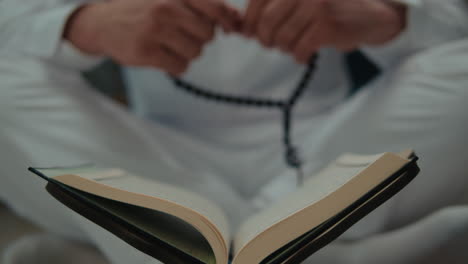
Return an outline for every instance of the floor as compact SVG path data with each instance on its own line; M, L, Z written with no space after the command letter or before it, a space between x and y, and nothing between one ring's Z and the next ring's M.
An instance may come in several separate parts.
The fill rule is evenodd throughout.
M33 233L41 231L36 227L30 223L20 218L15 215L3 205L0 202L0 226L1 224L0 231L0 257L2 251L13 241L24 235Z
M52 245L52 251L45 250L46 248L41 249L42 253L47 252L44 254L40 255L37 263L57 263L80 264L86 263L87 264L108 264L108 262L100 252L91 246L79 243L75 243L57 244L57 240L48 240L48 246ZM41 230L27 221L18 217L0 203L0 264L1 264L3 252L12 242L21 237L27 235L41 232ZM60 246L60 252L55 251ZM69 256L73 256L71 261Z

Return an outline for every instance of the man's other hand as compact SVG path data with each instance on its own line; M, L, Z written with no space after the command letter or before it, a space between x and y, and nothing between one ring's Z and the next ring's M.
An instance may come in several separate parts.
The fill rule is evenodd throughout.
M83 6L76 11L69 19L63 36L85 53L108 56L120 63L126 65L154 67L174 75L179 75L186 71L190 62L200 55L204 46L213 39L216 27L220 25L226 32L231 32L239 28L241 16L237 10L227 5L221 0L115 0L91 3Z
M271 48L275 47L293 55L299 62L306 63L310 56L323 46L332 46L345 51L354 49L361 45L376 45L383 44L391 40L404 30L406 23L406 9L403 5L384 0L250 0L245 14L243 31L248 36L257 38L265 46Z

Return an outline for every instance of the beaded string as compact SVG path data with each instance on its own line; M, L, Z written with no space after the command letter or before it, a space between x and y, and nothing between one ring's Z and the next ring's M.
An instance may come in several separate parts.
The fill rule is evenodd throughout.
M296 170L297 172L297 179L298 185L302 185L304 178L302 167L303 163L298 150L293 144L291 135L292 125L292 114L295 106L303 94L311 80L316 68L316 63L318 56L314 55L309 61L304 73L288 99L284 100L277 100L261 98L257 98L246 96L240 96L215 92L198 86L178 78L170 76L170 78L174 83L177 88L192 94L197 97L222 103L249 107L266 108L278 109L282 111L283 117L282 127L283 131L283 143L285 147L285 160L288 166Z

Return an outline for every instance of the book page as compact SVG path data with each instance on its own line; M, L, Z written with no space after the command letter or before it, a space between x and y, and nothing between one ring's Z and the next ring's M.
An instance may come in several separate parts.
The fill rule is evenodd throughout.
M161 211L169 213L173 213L178 212L179 216L185 217L185 220L193 225L203 234L209 236L205 238L212 243L210 243L218 257L221 255L227 255L230 241L229 227L228 222L221 209L212 202L192 192L170 185L139 177L120 169L107 169L92 167L83 167L85 168L63 169L39 169L42 173L59 181L75 188L110 199L140 206L156 210L155 206L163 207ZM211 230L207 233L206 226ZM213 242L217 239L217 243Z
M272 225L302 209L308 205L316 202L325 197L332 192L345 183L351 178L356 175L367 166L342 167L338 164L334 163L316 175L306 180L301 188L297 191L291 194L270 207L249 219L241 227L235 238L235 246L236 250Z
M273 244L279 243L278 240L284 240L286 244L304 233L297 233L307 225L311 228L322 223L340 211L370 190L409 161L393 154L386 154L366 157L347 155L343 156L316 175L305 181L304 186L265 210L247 220L241 227L234 240L234 252L236 256L247 247L249 251L256 251L258 256L269 247L274 248ZM261 248L251 249L250 244L255 239ZM284 235L275 239L274 233L284 233ZM284 220L291 218L293 223L287 224ZM242 263L238 262L237 256L234 263ZM306 215L300 216L299 212ZM290 236L289 242L286 236ZM239 259L245 260L245 256ZM294 228L289 227L294 224ZM307 212L303 210L307 208Z
M94 172L82 173L78 175L115 188L127 191L164 199L192 209L198 212L209 219L220 230L224 237L229 237L229 224L223 212L214 202L210 201L195 193L166 184L153 181L133 175L120 169L107 169L98 173Z
M215 257L209 244L203 236L190 224L178 218L166 213L136 206L103 198L81 191L76 191L94 203L129 223L134 226L174 247L206 264L216 264Z

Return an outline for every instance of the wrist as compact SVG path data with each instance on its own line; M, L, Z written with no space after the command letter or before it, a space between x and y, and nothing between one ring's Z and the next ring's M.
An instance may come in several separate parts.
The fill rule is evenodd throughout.
M69 17L63 33L63 38L69 41L74 46L81 51L90 55L103 55L100 43L100 36L103 31L99 28L102 24L100 20L105 15L102 13L104 2L95 2L93 3L85 4L76 9Z

